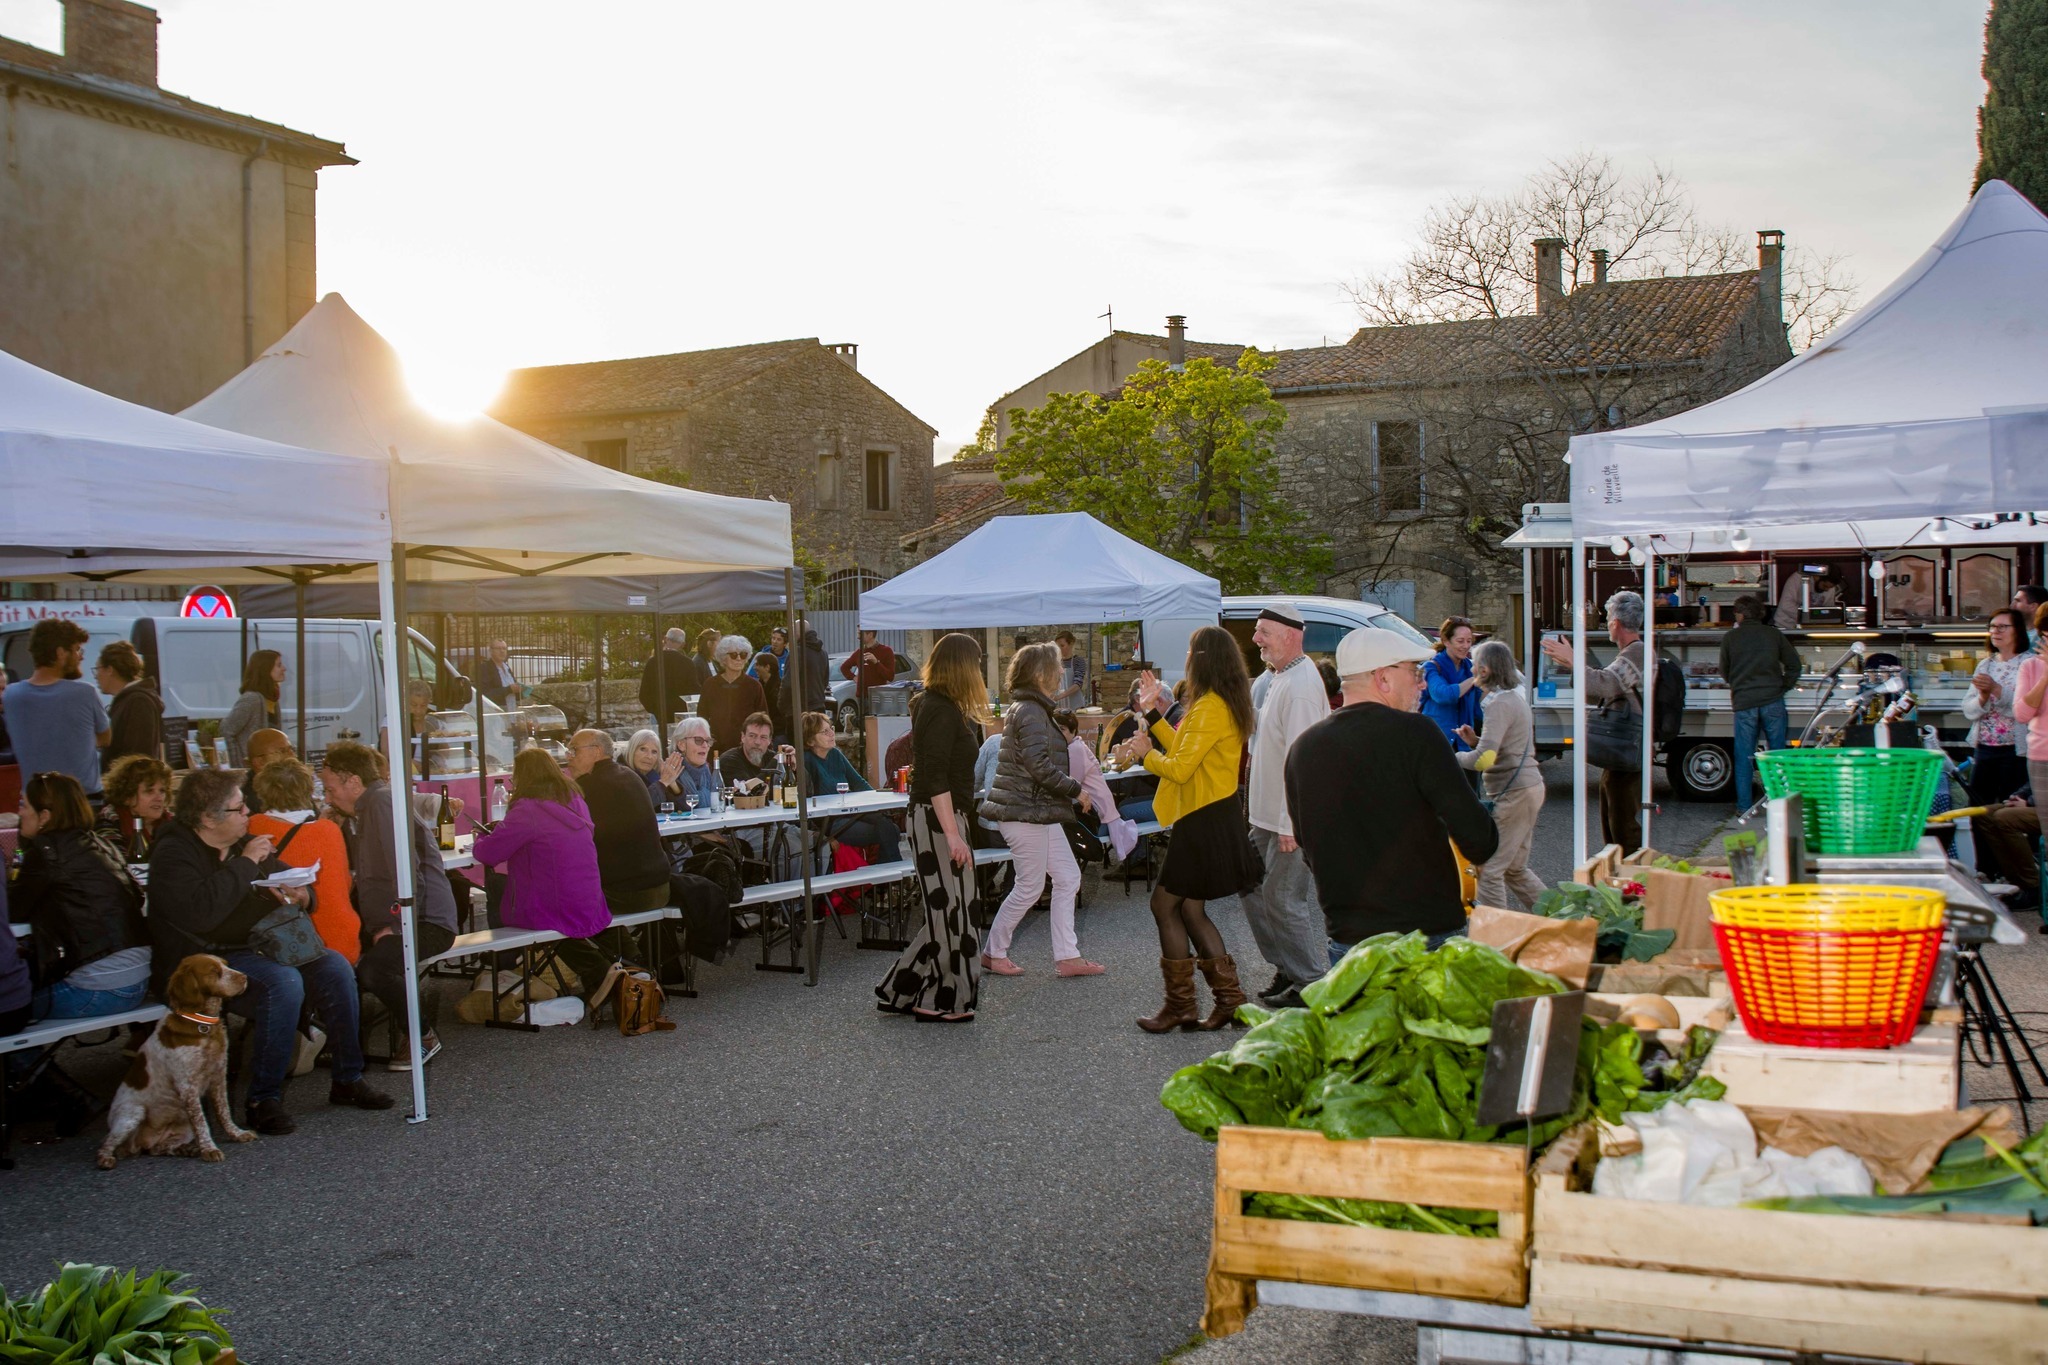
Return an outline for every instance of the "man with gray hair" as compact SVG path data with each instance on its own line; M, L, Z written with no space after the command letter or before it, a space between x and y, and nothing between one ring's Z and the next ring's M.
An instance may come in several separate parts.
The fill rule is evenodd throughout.
M1261 885L1243 896L1243 906L1261 955L1275 968L1275 976L1259 998L1276 1006L1299 1004L1298 988L1321 977L1327 965L1327 936L1313 876L1297 844L1287 805L1285 773L1288 754L1299 735L1330 713L1319 672L1303 651L1304 620L1296 606L1282 602L1261 611L1251 637L1266 667L1266 684L1257 709L1256 743L1252 752L1248 793L1251 835L1267 870Z
M1587 670L1584 685L1589 706L1616 702L1642 718L1645 682L1654 683L1653 675L1646 680L1642 639L1645 607L1642 597L1634 591L1619 591L1606 600L1604 608L1608 636L1620 650L1611 666ZM1640 758L1632 764L1601 769L1600 795L1603 842L1619 845L1625 855L1641 847ZM1573 671L1576 661L1569 643L1561 639L1546 639L1541 646L1546 657L1564 671Z

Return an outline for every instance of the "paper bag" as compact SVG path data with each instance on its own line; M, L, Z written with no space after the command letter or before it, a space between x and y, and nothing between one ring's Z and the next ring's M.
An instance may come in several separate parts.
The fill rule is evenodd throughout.
M2011 1111L2003 1106L1910 1114L1871 1114L1758 1108L1746 1110L1760 1142L1802 1157L1829 1145L1842 1147L1864 1160L1880 1189L1889 1194L1914 1193L1949 1144L1969 1135L1983 1136L2010 1148L2017 1140Z
M1476 906L1469 919L1465 934L1472 940L1493 946L1518 964L1556 976L1574 988L1585 988L1594 953L1598 926L1593 919L1561 920L1493 907Z
M1671 929L1677 934L1671 950L1714 950L1716 946L1712 931L1710 893L1733 885L1728 879L1659 869L1650 865L1663 854L1645 848L1625 859L1619 876L1639 881L1644 885L1644 929L1649 930Z
M1602 964L1595 971L1595 988L1608 993L1728 998L1730 994L1717 952L1707 951L1672 949L1651 963Z

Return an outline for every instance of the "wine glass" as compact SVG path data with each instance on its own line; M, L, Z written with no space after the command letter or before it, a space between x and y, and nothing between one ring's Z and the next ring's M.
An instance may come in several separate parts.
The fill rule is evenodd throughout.
M675 803L665 795L659 806L659 815L664 819L672 818L675 813Z
M688 818L694 818L699 804L699 797L695 790L691 789L684 793L683 798L688 810Z
M850 790L849 783L843 782L836 783L836 794L843 796L849 795Z

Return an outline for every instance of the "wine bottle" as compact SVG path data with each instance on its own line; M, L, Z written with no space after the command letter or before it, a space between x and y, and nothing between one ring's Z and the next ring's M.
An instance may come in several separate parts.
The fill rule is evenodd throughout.
M455 847L455 819L451 804L448 785L444 783L439 787L439 799L437 815L437 840L439 848L444 852L452 852Z

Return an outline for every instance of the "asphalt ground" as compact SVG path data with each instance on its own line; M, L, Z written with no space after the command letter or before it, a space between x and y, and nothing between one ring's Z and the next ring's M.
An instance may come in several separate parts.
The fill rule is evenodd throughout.
M1412 1361L1411 1325L1261 1308L1242 1335L1206 1344L1198 1337L1212 1174L1210 1148L1180 1128L1155 1099L1170 1072L1226 1044L1227 1035L1144 1035L1131 1022L1158 1005L1157 950L1141 884L1128 895L1091 877L1080 923L1084 951L1110 968L1101 978L1055 979L1044 915L1029 916L1012 953L1027 975L986 980L976 1023L928 1026L874 1012L870 990L890 960L826 935L822 983L754 971L746 953L700 973L701 998L669 1002L675 1032L625 1039L613 1029L555 1028L531 1035L445 1023L446 1051L429 1068L432 1121L326 1108L320 1072L287 1089L300 1131L228 1149L224 1164L140 1158L104 1174L91 1165L99 1129L59 1143L31 1125L14 1172L0 1173L0 1282L18 1294L42 1285L61 1259L186 1270L207 1303L228 1307L242 1359L255 1362L854 1361L921 1362ZM1570 874L1568 774L1553 763L1535 867L1549 881ZM2016 1008L2048 1005L2048 952L2036 940L1996 961ZM1728 808L1675 805L1654 833L1659 848L1690 853L1730 814ZM1214 910L1252 985L1266 978L1236 904ZM119 1050L109 1045L66 1063L103 1094L119 1079ZM406 1078L373 1071L373 1081L400 1095Z

